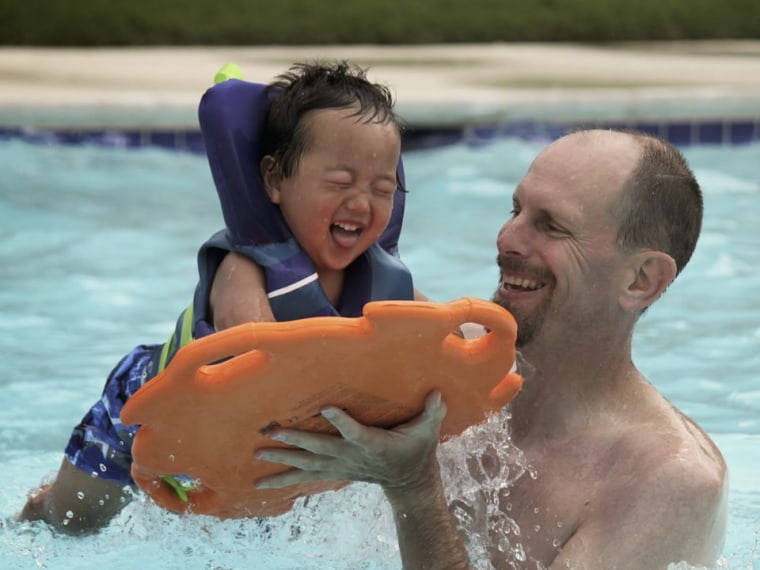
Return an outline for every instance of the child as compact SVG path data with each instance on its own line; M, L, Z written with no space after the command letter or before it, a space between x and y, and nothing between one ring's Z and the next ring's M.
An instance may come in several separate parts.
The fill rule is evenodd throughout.
M381 299L425 299L414 291L410 274L395 255L395 240L387 251L377 243L390 221L398 185L397 169L400 158L400 128L394 113L392 96L385 87L370 83L361 69L343 62L335 64L298 64L266 88L270 106L262 138L260 168L263 195L248 198L264 200L263 208L271 214L262 228L247 231L254 220L233 220L225 209L226 231L218 232L199 251L199 281L192 304L179 318L176 331L164 345L139 345L112 370L100 399L73 432L56 480L32 493L19 518L27 520L43 520L66 532L81 533L96 530L110 521L130 499L131 442L138 426L125 426L118 420L124 402L167 364L180 345L218 330L251 321L290 320L320 315L359 316L366 301ZM229 207L217 183L224 209Z

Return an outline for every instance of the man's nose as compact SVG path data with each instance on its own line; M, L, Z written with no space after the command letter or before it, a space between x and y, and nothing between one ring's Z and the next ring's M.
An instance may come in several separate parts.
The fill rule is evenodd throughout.
M527 257L530 251L530 229L523 219L522 220L519 215L506 222L498 232L496 243L499 253L504 254L509 253Z

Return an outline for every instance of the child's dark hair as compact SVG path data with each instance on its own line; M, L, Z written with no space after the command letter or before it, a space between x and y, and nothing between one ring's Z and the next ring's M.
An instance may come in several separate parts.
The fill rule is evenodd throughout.
M317 110L355 108L355 116L367 122L378 122L384 124L394 124L400 133L401 128L395 114L393 96L386 86L369 82L364 69L345 61L333 62L295 63L288 71L278 76L267 88L271 103L263 138L262 150L264 155L272 155L284 178L291 176L301 156L309 146L309 134L303 119L309 112Z

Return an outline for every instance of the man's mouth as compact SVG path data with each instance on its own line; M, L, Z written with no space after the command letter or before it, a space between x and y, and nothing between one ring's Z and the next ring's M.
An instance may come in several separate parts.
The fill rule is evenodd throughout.
M501 281L504 288L515 290L521 290L530 291L537 290L543 287L545 283L534 279L523 277L503 275Z
M497 264L500 270L500 286L504 291L526 292L535 291L543 288L554 281L552 275L546 270L530 266L522 260L515 257L501 254L497 255Z

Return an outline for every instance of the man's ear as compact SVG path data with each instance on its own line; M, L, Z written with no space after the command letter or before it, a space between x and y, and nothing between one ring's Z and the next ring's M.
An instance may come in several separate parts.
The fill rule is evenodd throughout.
M260 170L265 190L271 202L275 204L280 204L280 187L281 181L280 170L275 159L270 155L266 155L261 159L260 166Z
M625 310L644 310L659 298L674 279L677 272L676 263L672 257L663 252L649 250L632 255L628 282L625 290L621 296L621 304Z

